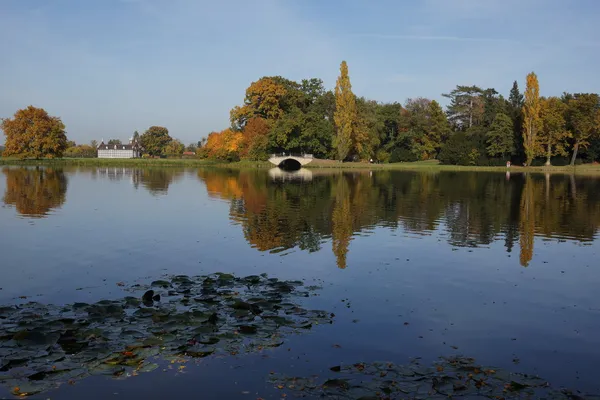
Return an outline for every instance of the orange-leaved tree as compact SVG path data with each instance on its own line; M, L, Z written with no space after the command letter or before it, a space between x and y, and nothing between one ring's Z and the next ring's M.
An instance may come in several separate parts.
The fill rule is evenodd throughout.
M204 150L207 157L220 160L233 161L239 160L240 156L240 151L243 141L243 135L241 132L237 132L230 129L226 129L220 132L212 132L208 137Z
M249 119L243 131L243 147L240 154L242 158L259 161L268 159L268 155L267 151L269 142L268 136L270 131L270 125L264 118L258 117L254 117Z
M63 153L67 147L67 139L65 131L65 127L60 118L51 116L43 108L37 108L29 105L27 108L19 110L15 113L13 118L2 119L0 123L0 128L3 130L6 137L4 156L15 156L21 158L36 158L34 159L62 157Z

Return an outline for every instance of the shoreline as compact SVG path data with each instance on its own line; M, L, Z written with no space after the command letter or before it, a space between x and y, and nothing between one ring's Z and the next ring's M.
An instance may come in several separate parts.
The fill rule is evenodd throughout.
M437 172L447 171L466 172L492 172L541 173L587 175L600 175L600 164L585 164L574 166L538 166L530 167L512 166L508 168L504 166L474 166L442 165L434 161L424 161L381 164L372 164L360 162L347 162L341 163L330 160L321 160L317 159L304 167L308 169L378 170L416 171ZM43 159L37 160L30 159L0 158L0 166L60 166L103 167L199 167L267 169L276 167L267 161L250 161L226 162L202 159L114 159L80 158Z

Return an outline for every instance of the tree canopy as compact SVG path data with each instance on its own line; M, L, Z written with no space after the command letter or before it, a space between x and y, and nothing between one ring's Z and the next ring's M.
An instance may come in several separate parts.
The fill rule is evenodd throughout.
M165 154L166 147L173 139L169 136L169 132L167 128L159 126L151 126L145 133L140 136L140 142L145 152L153 156L160 156Z
M49 115L44 109L28 106L27 108L19 110L15 113L13 118L2 119L0 126L6 136L4 156L15 156L21 158L56 158L62 156L67 147L67 138L64 125L60 118Z

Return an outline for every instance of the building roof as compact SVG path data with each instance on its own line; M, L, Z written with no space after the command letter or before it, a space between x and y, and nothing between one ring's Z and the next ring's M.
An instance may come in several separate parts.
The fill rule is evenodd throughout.
M113 144L109 145L104 143L105 142L101 142L98 146L98 150L128 150L139 149L139 146L137 142L125 144L119 144L115 145Z

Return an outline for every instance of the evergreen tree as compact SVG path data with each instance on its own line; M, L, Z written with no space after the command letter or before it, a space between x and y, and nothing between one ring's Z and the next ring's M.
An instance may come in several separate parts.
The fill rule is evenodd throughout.
M346 61L342 61L340 68L340 75L337 80L335 89L336 109L334 115L334 120L336 128L336 133L334 137L333 144L337 152L337 156L338 160L342 161L346 159L351 149L354 135L354 131L357 116L356 99L351 89L351 85L348 73L348 69Z
M509 97L509 102L512 107L512 109L516 111L520 111L522 109L524 101L524 96L520 93L517 81L515 80L511 89Z
M498 156L505 158L511 155L515 151L513 131L513 123L510 117L503 113L498 113L495 118L490 128L486 135L486 141L487 145L486 149L489 156L494 157Z
M521 159L524 157L524 150L522 136L523 127L522 107L523 109L524 96L520 92L517 81L514 81L509 97L508 102L510 106L510 112L509 114L513 122L513 127L515 147L515 155Z
M483 114L482 89L476 86L459 86L448 94L442 95L450 99L450 103L447 108L448 118L457 130L467 130L475 125L480 125Z
M530 166L533 160L539 151L538 135L540 128L540 108L539 85L536 73L532 72L527 75L527 85L525 93L525 98L523 108L523 141L526 158L526 165Z

